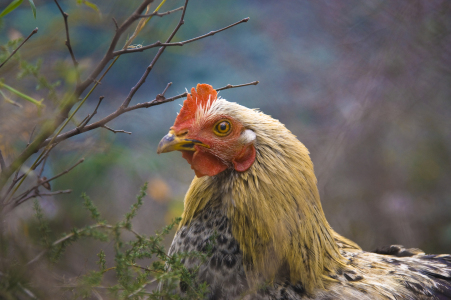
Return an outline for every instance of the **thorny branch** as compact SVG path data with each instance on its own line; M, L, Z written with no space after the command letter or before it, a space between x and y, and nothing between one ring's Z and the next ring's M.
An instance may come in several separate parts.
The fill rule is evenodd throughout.
M78 81L74 91L72 95L61 100L64 104L54 118L42 127L37 136L9 166L3 166L0 175L0 191L14 172L17 172L7 191L3 196L3 201L10 204L30 196L31 192L44 183L54 179L43 181L38 185L26 191L12 201L11 200L17 188L8 196L19 180L23 181L25 173L19 176L18 171L27 159L42 148L46 147L45 152L40 155L40 159L34 163L30 170L36 169L46 158L50 149L63 140L90 130L101 127L105 128L115 133L120 132L132 134L123 130L116 130L106 126L107 123L122 114L132 110L158 105L185 97L186 93L169 98L165 98L165 93L171 84L167 85L164 91L152 101L129 106L130 102L137 91L144 83L161 55L168 46L180 46L208 37L242 23L247 22L247 18L223 28L182 42L171 43L173 38L183 24L188 1L186 0L182 7L162 13L155 12L148 15L141 14L154 0L143 0L136 10L119 26L115 20L116 30L104 56L84 81ZM152 47L160 47L160 48L140 79L132 89L119 108L114 112L101 120L88 125L92 118L97 112L103 97L99 101L93 113L89 115L75 128L67 132L51 137L57 128L68 118L69 112L79 100L82 93L94 82L101 81L96 79L111 60L121 54L142 51ZM114 51L120 38L135 21L145 17L167 15L182 9L182 14L176 26L164 43L159 42L141 48L129 49ZM62 9L57 0L54 0L64 18L67 39L66 44L75 66L78 64L73 53L70 43L69 30L67 21L68 15ZM233 86L229 85L217 90L257 84L256 81L246 84ZM43 174L41 169L39 177Z
M78 71L78 62L76 59L71 46L70 39L68 23L68 17L69 15L65 12L62 9L57 0L54 0L59 10L64 18L65 27L66 35L66 39L65 43L68 49L70 54L75 68L77 79L77 83L80 83L80 75Z
M38 32L38 28L35 28L23 42L8 56L8 58L0 65L0 69L17 51L28 41L29 38Z

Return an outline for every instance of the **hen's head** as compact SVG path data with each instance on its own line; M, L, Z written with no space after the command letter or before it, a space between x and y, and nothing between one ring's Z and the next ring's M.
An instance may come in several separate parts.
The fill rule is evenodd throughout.
M235 103L231 103L217 97L217 92L209 84L198 84L196 89L192 88L191 93L184 102L181 110L169 132L159 143L157 153L163 153L178 150L182 152L182 156L187 160L197 177L216 175L230 167L239 172L243 172L250 168L255 161L256 153L255 146L256 134L252 130L247 128L243 118L247 111L254 112Z

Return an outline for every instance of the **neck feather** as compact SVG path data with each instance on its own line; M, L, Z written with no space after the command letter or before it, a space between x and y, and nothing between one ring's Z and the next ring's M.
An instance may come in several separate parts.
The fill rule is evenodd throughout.
M327 285L327 275L344 266L345 260L340 253L337 241L349 247L358 248L358 246L337 234L332 230L325 217L321 205L312 163L307 149L282 125L277 135L284 143L265 137L263 132L256 132L258 137L256 145L257 155L256 160L249 170L241 173L231 170L225 171L213 177L194 178L185 199L185 207L181 226L189 224L193 217L205 207L207 203L213 199L220 199L221 204L219 209L223 209L232 224L232 234L239 243L245 259L248 277L269 280L273 280L281 270L282 266L289 266L289 278L292 283L301 282L307 291Z

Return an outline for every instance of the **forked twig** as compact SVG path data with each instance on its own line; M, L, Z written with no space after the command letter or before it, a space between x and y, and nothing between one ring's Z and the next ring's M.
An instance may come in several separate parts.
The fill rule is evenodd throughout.
M50 182L59 177L69 172L84 161L84 157L75 164L69 168L62 172L56 175L49 179L43 180L38 181L38 183L12 200L12 201L5 204L6 205L12 204L14 208L14 204L18 202L23 203L22 199L28 196L30 192L34 191L32 190L37 190L40 186Z
M132 133L133 132L129 132L124 130L116 130L109 127L105 125L102 126L102 127L114 133L126 133L131 135Z
M159 11L149 14L140 15L139 17L142 18L147 18L152 16L156 16L160 17L171 14L171 13L185 9L184 8L183 6L172 10L161 13L157 12Z
M128 48L113 52L114 56L131 53L137 52L141 52L145 50L157 47L164 46L181 46L207 37L215 35L215 34L228 29L242 23L249 21L249 18L245 18L241 20L223 28L219 29L220 30L211 31L208 33L191 39L179 42L170 43L170 42L163 43L159 41L149 45L143 46L139 48Z
M61 190L53 192L47 193L39 193L38 190L36 190L37 192L24 198L19 200L19 201L14 202L11 208L12 209L18 206L23 203L32 198L38 197L51 196L61 194L67 194L72 192L71 188L67 190Z

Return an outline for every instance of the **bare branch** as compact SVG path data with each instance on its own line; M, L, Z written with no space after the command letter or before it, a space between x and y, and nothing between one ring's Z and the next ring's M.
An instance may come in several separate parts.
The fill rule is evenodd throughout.
M54 142L60 142L78 134L98 128L103 126L117 117L123 114L123 113L137 109L150 107L173 101L187 96L187 93L183 93L163 100L157 96L154 100L147 102L143 103L139 103L133 106L128 107L124 109L120 107L114 112L102 119L94 123L84 126L80 131L76 128L64 133L57 136L54 140ZM257 85L260 81L254 81L249 83L237 85L227 85L223 87L216 89L218 91L235 88L253 85ZM43 142L43 146L46 146L51 140L50 138ZM170 84L164 89L166 90ZM160 95L164 94L164 92L161 94Z
M101 103L104 98L104 96L100 96L99 99L97 106L96 106L94 111L93 112L89 117L85 123L85 125L88 123L97 112L98 109Z
M57 178L69 172L73 169L80 164L84 162L84 158L82 158L75 164L71 167L64 171L58 174L51 178L41 182L39 185L43 185L45 183L52 181Z
M137 83L131 90L129 94L119 109L123 109L127 108L131 100L136 92L144 83L149 74L160 57L166 48L166 46L164 46L160 48L150 64L146 69L146 70L140 79ZM183 7L183 11L181 16L177 25L166 41L166 43L169 43L173 38L180 28L184 23L184 18L189 0L185 0L185 3Z
M14 202L11 208L12 209L16 207L30 199L37 197L41 197L50 196L61 194L67 194L72 192L73 191L69 189L67 190L62 190L49 193L39 193L38 189L37 192L33 194Z
M54 1L58 7L61 13L64 18L65 27L66 35L66 39L65 43L68 49L70 54L75 68L77 78L77 82L79 85L80 81L80 75L78 71L78 62L76 59L71 46L69 33L68 22L67 20L69 15L65 12L62 9L57 0L54 0Z
M35 28L23 42L14 50L13 51L8 57L0 66L0 68L17 52L28 40L29 38L38 32L38 28Z
M254 82L246 83L247 84L233 85L229 84L226 86L215 90L218 91L225 90L233 88L244 87L244 86L255 85L259 84L259 81L252 81Z
M34 190L37 190L39 186L43 185L69 172L84 161L84 158L82 158L75 164L73 166L62 172L49 179L38 181L38 183L34 186L29 189L18 196L12 201L10 202L15 203L22 200L21 199L25 197L31 192ZM10 204L8 203L4 204L6 205Z
M138 48L129 48L120 50L113 53L114 56L131 53L137 52L141 52L145 50L161 46L181 46L207 37L215 35L215 34L228 29L242 23L249 21L249 18L245 18L237 22L225 27L215 31L211 31L208 33L191 39L180 42L171 43L167 42L166 43L162 43L159 41L149 45Z
M169 98L166 99L162 101L158 101L158 99L155 99L151 101L143 103L140 103L133 106L127 108L126 111L129 111L141 108L147 108L153 106L158 105L176 100L187 96L187 95L186 91L185 93ZM216 91L219 91L228 89L241 87L253 85L257 85L260 81L254 81L249 83L237 85L233 85L229 84L221 88L216 89Z
M102 127L108 130L113 132L114 133L126 133L131 135L133 133L131 132L130 132L122 130L115 130L105 125L102 126Z
M125 20L116 30L116 32L105 55L96 67L91 73L86 80L81 83L77 88L75 94L80 95L97 77L107 64L113 57L112 54L119 40L122 35L129 27L132 23L138 19L142 12L148 5L155 0L144 0L140 5L133 13L130 17Z
M153 16L164 17L162 16L168 15L174 12L178 11L183 10L183 6L166 12L160 13L158 11L150 14L141 15L138 17L143 18L147 18Z
M77 85L73 94L69 96L65 101L66 104L62 106L55 118L46 123L46 126L43 126L41 131L33 142L19 155L13 161L0 175L0 190L5 186L8 180L12 175L30 156L39 151L39 149L43 147L43 142L50 137L68 116L70 111L78 100L80 96L101 72L112 58L112 54L120 38L132 23L138 19L142 12L154 0L144 0L133 13L125 21L118 29L114 35L109 47L101 61L97 65L88 77L87 79Z

